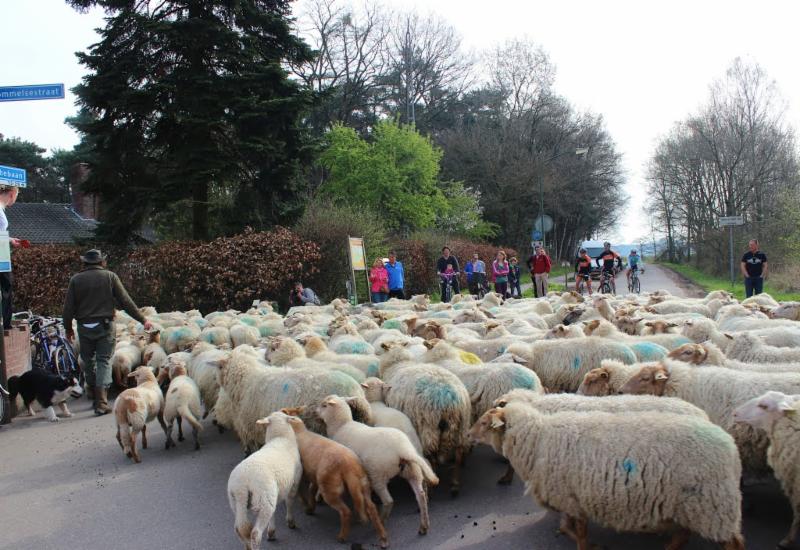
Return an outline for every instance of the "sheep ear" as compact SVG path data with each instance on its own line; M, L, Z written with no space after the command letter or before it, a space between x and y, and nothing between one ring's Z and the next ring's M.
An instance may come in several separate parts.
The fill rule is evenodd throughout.
M670 322L671 323L667 323L667 326L673 328L678 327L679 325L678 323L674 323Z
M335 399L330 399L325 402L328 405L336 405L337 403Z
M528 364L528 360L518 355L512 353L511 355L512 357L512 361L515 363L523 365L527 365Z
M654 325L654 323L652 322L644 322L645 326L649 327L653 327Z
M360 386L366 389L370 388L369 387L369 385L365 383L361 383Z
M387 342L382 342L381 345L382 349L389 351L390 347Z
M500 398L495 404L495 407L498 408L504 408L508 403L509 402L505 399Z
M654 379L657 381L663 380L667 380L669 377L667 373L661 372L659 372L655 374Z
M609 378L609 373L606 371L602 371L600 374L600 378Z
M491 428L495 429L499 428L505 425L504 418L505 413L500 409L491 415Z
M270 423L270 419L267 417L266 417L256 421L256 424L261 425L267 425Z
M733 340L734 338L733 336L727 333L724 333L724 336L729 339Z
M384 390L388 390L392 388L392 385L384 383L383 382L382 386Z
M795 412L796 412L796 408L786 400L782 400L778 405L778 409L784 413L785 414L791 414Z

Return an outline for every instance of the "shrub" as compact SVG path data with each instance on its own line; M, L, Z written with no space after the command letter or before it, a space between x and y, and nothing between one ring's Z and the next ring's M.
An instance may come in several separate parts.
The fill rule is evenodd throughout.
M60 316L62 312L68 284L70 277L81 268L80 255L85 251L78 246L42 245L24 249L18 249L13 252L12 259L14 280L13 285L14 296L12 304L14 311L30 310L38 314Z

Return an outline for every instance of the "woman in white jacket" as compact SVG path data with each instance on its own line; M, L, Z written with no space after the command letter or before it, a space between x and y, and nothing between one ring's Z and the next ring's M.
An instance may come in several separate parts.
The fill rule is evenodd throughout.
M10 271L8 272L0 272L0 291L2 291L2 315L3 325L5 329L11 329L12 299L12 276ZM8 231L8 221L5 212L5 208L13 205L16 201L19 191L19 187L0 185L0 231ZM10 238L11 247L19 247L21 243L20 239Z

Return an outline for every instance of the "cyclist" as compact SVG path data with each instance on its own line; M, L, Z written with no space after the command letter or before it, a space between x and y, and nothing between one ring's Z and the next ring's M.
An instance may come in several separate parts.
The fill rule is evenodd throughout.
M640 256L638 255L636 250L632 250L628 257L628 268L626 271L626 275L629 288L631 281L631 275L633 271L638 271L640 267L640 263L643 267L643 262Z
M618 269L621 269L622 265L622 261L620 255L611 249L611 245L610 242L604 242L604 249L599 256L596 257L597 265L601 267L601 281L604 276L609 277L612 291L616 295L615 276L615 264Z
M575 288L576 292L579 292L579 285L581 280L585 280L587 285L588 293L591 297L592 293L591 278L591 267L592 259L584 248L580 248L575 267L576 272L575 277Z

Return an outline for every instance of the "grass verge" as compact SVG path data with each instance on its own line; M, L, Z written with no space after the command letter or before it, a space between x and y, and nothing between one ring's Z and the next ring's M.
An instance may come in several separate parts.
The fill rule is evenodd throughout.
M665 262L659 264L684 276L706 291L719 290L724 290L732 292L737 299L743 300L745 296L744 282L737 280L733 287L728 279L710 275L690 265ZM778 290L771 286L767 279L764 285L764 292L769 294L775 299L779 301L795 301L800 300L800 293L783 292Z

